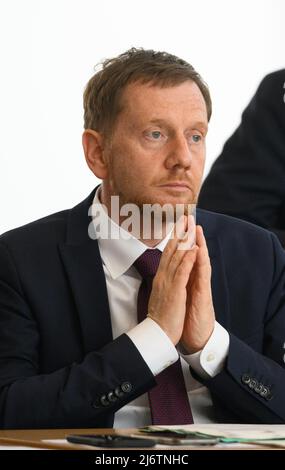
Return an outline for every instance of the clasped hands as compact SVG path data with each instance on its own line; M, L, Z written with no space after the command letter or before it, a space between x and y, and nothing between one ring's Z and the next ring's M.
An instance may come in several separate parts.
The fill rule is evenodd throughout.
M212 298L211 283L211 266L207 246L202 227L193 223L193 216L184 216L177 222L172 236L168 242L162 254L158 270L154 278L148 308L148 317L155 321L164 331L175 346L179 343L188 354L192 354L203 349L211 335L215 324L215 315ZM190 230L196 230L196 241L190 250L183 240L191 237Z

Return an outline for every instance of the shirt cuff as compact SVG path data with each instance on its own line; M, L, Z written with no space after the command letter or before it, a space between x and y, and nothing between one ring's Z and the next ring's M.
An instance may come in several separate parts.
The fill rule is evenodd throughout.
M163 370L178 360L179 356L175 347L167 335L157 323L149 318L147 318L130 330L127 334L134 344L147 364L154 376L157 375Z
M214 377L223 369L229 350L229 334L226 329L222 327L219 323L215 321L215 327L208 341L202 350L190 355L180 354L201 378L208 379Z

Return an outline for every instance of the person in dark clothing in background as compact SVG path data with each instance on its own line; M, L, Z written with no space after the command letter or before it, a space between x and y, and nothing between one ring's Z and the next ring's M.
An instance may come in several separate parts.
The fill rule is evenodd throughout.
M262 81L255 95L243 113L241 124L225 144L222 152L213 165L209 174L203 184L197 205L201 208L223 213L250 221L274 232L279 238L285 248L285 68L266 76Z

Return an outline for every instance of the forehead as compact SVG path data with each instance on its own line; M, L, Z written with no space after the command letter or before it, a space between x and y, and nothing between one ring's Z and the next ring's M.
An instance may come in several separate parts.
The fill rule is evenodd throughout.
M189 80L181 84L168 87L162 87L158 85L137 83L130 83L125 89L121 97L121 104L122 108L121 119L123 116L141 119L151 119L175 116L180 116L183 118L192 116L204 120L207 124L207 110L204 98L198 86L193 82Z

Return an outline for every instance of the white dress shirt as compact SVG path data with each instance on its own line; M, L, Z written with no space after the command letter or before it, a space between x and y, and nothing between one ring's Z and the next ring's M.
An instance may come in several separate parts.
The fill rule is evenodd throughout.
M203 423L214 422L212 401L208 389L195 380L190 372L189 365L203 378L213 377L222 370L228 353L229 345L229 333L216 321L213 332L203 350L191 355L184 355L179 352L166 334L154 320L147 318L137 325L137 297L142 278L132 264L149 247L136 238L127 233L111 219L101 205L93 220L96 229L99 248L105 274L110 311L113 337L115 339L125 332L133 342L154 375L156 375L174 362L180 357L186 388L191 406L193 417L195 423ZM148 399L148 395L144 394L126 405L115 413L114 427L118 428L129 427L139 427L151 424L151 417ZM171 231L155 248L163 251L170 237ZM100 187L96 191L93 203L98 208ZM112 239L105 237L112 228Z

